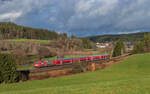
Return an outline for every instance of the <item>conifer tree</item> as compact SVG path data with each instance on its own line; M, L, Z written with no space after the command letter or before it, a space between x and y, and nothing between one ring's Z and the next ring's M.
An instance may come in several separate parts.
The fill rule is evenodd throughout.
M116 42L116 44L113 51L113 55L112 56L114 57L122 55L125 51L125 47L123 42L119 40Z

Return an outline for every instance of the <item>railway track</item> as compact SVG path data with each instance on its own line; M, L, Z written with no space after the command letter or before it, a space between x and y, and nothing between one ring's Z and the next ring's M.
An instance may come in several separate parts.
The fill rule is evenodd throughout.
M73 67L73 64L68 64L64 65L59 65L47 67L39 68L34 68L28 71L30 71L30 73L46 72L47 71L58 70L66 68L70 68ZM112 59L106 60L102 60L90 61L86 61L84 62L89 62L100 63L112 61L117 59L125 57L131 55L130 52L129 54L125 54L121 56L110 58ZM84 63L83 61L82 63Z
M64 66L59 65L47 67L39 68L34 68L30 70L30 73L45 72L46 71L58 70L66 68L68 68L72 67L72 64L68 64L66 65L62 65Z

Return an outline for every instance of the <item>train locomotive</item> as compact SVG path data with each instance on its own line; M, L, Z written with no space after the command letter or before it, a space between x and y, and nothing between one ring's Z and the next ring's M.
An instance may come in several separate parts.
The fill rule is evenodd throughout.
M83 56L75 58L58 58L54 60L49 61L45 61L41 60L34 63L34 67L38 68L52 66L56 65L60 65L71 64L77 62L92 61L105 60L110 59L110 55L93 55L89 56Z

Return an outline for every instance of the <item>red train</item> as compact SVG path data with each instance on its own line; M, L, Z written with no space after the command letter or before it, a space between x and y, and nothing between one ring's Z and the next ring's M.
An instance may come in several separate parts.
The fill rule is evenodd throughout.
M110 58L110 55L92 55L90 56L84 56L76 58L57 58L56 60L48 61L39 61L35 62L34 67L45 67L55 65L59 65L70 64L76 62L91 61L101 60L105 60Z

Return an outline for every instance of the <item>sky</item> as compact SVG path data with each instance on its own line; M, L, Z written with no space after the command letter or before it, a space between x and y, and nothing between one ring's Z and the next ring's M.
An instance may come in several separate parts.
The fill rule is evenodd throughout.
M150 0L0 0L0 22L6 22L10 21L20 25L28 26L36 28L41 28L46 29L53 30L59 33L67 32L69 36L70 35L75 35L81 37L97 35L110 34L132 33L136 32L140 32L149 31L150 29Z

